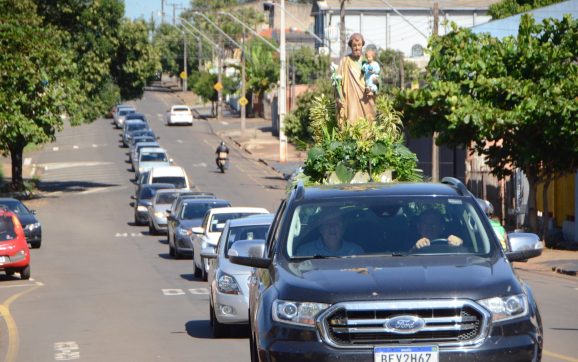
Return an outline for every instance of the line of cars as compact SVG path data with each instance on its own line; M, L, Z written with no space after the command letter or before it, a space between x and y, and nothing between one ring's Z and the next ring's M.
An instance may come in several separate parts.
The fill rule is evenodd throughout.
M120 114L112 121L117 128L116 118L123 120L122 145L130 148L128 154L132 169L135 173L136 190L133 199L135 225L148 226L150 235L159 235L166 234L170 255L176 259L187 257L192 259L192 271L196 277L209 282L211 294L209 305L211 326L215 337L222 337L228 335L231 325L248 323L248 303L247 282L252 269L228 262L228 249L238 240L245 239L264 238L273 217L266 208L232 206L228 200L217 198L214 194L192 190L189 180L184 169L175 165L150 128L145 116L138 121L129 118L140 114L134 109L122 119L120 113L123 107L112 115ZM173 106L167 114L166 124L170 125L183 123L188 124L188 114L192 115L190 108L183 106Z

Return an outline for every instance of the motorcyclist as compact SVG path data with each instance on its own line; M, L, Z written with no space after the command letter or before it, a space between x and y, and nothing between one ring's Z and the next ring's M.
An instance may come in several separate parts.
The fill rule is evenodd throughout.
M219 160L228 160L229 149L223 140L222 140L216 150L216 156L217 154L216 161L217 166L219 166Z

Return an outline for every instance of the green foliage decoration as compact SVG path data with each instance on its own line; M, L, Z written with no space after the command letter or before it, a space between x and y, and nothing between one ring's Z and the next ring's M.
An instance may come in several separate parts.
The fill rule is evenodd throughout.
M315 144L309 151L304 166L302 174L297 176L293 181L303 181L308 184L321 184L330 182L330 178L336 177L339 183L350 183L358 173L364 173L368 175L370 180L379 181L382 174L387 171L392 171L394 181L416 181L421 180L421 171L417 169L417 157L403 145L403 135L401 131L401 114L393 109L393 101L384 95L379 97L376 102L376 118L372 122L362 118L353 124L347 124L339 128L335 111L335 100L325 95L321 95L312 102L311 115Z

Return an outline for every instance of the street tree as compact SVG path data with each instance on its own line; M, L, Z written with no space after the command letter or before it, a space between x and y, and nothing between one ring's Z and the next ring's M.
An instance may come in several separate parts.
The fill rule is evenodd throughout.
M23 191L25 186L22 178L23 151L28 144L41 144L54 141L56 132L63 128L63 119L68 118L72 124L78 124L83 120L81 110L82 96L81 87L76 76L78 69L75 61L75 54L64 45L69 42L68 34L51 25L43 24L42 18L37 15L35 2L29 0L8 0L0 2L0 72L2 79L0 83L0 151L5 155L9 154L11 158L12 176L12 190Z
M536 8L544 7L553 4L558 3L566 0L503 0L501 1L490 5L488 13L493 19L500 19L512 16L518 14L526 12Z
M537 184L544 181L546 191L550 181L558 175L575 172L578 168L578 22L568 16L561 20L549 19L538 25L529 15L523 15L517 37L508 37L501 40L486 34L473 34L469 29L459 29L454 25L452 32L446 36L433 38L430 44L431 58L427 68L427 86L417 91L407 90L400 93L399 103L405 114L405 120L413 134L426 135L439 131L438 143L452 146L463 145L484 156L493 174L501 178L511 175L516 168L523 170L530 184L529 215L530 226L535 230L537 226L536 194Z
M278 53L259 39L253 38L247 44L247 52L251 61L247 63L246 71L248 82L248 88L258 102L253 102L259 105L257 111L259 116L263 117L263 110L262 105L265 92L277 84L279 77L279 70L280 66L279 62Z

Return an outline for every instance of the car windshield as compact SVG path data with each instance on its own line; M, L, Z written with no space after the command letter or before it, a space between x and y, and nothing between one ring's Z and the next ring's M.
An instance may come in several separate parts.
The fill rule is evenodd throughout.
M256 213L239 212L234 213L229 213L217 214L213 215L211 222L210 228L210 232L221 232L223 229L227 220L235 219L245 217L250 215L254 215Z
M495 250L495 245L483 220L485 216L480 214L468 197L399 197L365 198L342 200L336 199L300 205L296 208L291 216L285 252L290 258L329 257L340 257L387 254L396 256L434 254L489 254ZM427 245L418 245L418 240L428 238Z
M17 201L11 201L7 200L9 201L0 201L0 206L4 206L8 209L16 214L21 215L25 215L30 214L28 210L21 202Z
M129 114L135 113L135 110L133 109L122 109L119 111L119 115L124 116L128 115Z
M229 205L222 202L196 202L194 203L186 203L182 209L181 218L186 220L195 219L202 219L208 210L219 207L224 207Z
M14 230L14 225L11 217L6 215L2 215L1 217L0 215L0 242L7 241L14 239L16 236L16 234Z
M189 108L187 107L174 107L173 110L173 112L189 112Z
M130 132L147 128L147 124L146 123L142 123L138 122L140 123L132 123L127 125L127 132Z
M154 152L152 153L141 153L140 160L140 161L145 162L167 162L168 160L167 155L163 152Z
M167 183L172 184L177 188L185 188L187 187L185 178L180 176L166 176L164 177L154 177L152 181L152 183Z
M224 248L225 256L228 257L228 251L235 242L239 240L243 240L266 239L267 234L269 227L269 223L264 225L251 225L245 226L229 227L228 232L227 239L226 237L227 242Z
M168 192L158 193L156 196L156 204L170 204L175 200L178 195L177 191L173 192Z

